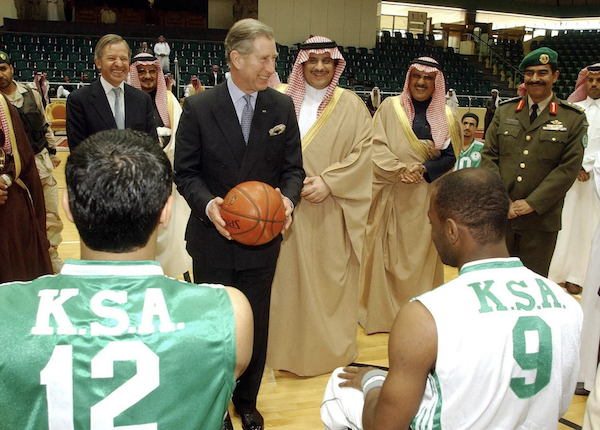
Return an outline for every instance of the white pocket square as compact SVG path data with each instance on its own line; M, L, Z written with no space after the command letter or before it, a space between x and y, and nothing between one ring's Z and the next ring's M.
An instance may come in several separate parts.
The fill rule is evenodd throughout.
M282 133L286 130L286 126L283 124L279 124L269 130L269 136L276 136Z

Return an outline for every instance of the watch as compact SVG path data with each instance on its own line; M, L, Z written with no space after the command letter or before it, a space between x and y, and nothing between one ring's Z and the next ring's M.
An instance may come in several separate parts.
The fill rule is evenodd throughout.
M13 182L10 177L6 174L1 174L3 175L0 175L6 184L8 188L9 187L11 186Z

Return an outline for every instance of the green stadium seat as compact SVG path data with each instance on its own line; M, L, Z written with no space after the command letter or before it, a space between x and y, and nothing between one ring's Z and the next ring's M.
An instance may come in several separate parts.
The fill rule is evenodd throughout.
M6 42L4 43L6 51L10 54L11 52L16 51L20 48L18 48L18 43L14 42Z
M49 62L42 60L38 60L40 61L35 61L31 63L33 67L36 71L42 71L48 69L49 69Z
M63 71L69 69L68 62L63 60L59 60L61 61L55 61L54 64L56 69L60 71Z
M3 33L1 36L2 43L3 42L5 43L10 42L17 42L19 37L18 35L11 33Z
M48 55L48 59L53 62L61 61L62 59L62 54L60 53L53 52Z

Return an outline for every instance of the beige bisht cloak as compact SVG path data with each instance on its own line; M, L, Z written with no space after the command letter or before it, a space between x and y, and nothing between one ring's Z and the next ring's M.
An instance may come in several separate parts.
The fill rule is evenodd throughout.
M307 176L321 176L333 192L322 203L314 204L302 198L295 209L291 229L285 234L276 270L272 291L267 364L272 368L307 376L328 373L337 367L351 363L357 356L357 327L359 292L358 276L367 218L370 205L372 168L371 153L372 121L364 103L355 93L337 87L330 101L302 141L304 168Z
M175 184L173 184L173 200L171 218L167 227L159 229L156 252L156 259L161 265L166 275L174 278L180 276L185 272L191 269L192 265L192 259L189 255L186 249L185 232L191 211L187 203L177 190ZM171 121L172 132L170 142L165 146L164 150L173 166L177 127L182 113L182 109L174 95L168 90L167 98L168 113Z
M400 182L400 174L413 163L421 163L431 158L422 141L418 141L400 103L400 96L386 98L374 117L373 154L373 199L368 219L367 232L360 277L362 292L359 322L368 334L379 332L389 332L400 307L411 299L438 286L443 283L443 265L431 238L431 227L427 216L430 196L434 186L423 179L419 184L407 184ZM446 114L453 142L459 141L459 129L450 108L446 107ZM411 144L405 130L409 131L414 142L424 146L417 148ZM403 113L404 129L400 117Z

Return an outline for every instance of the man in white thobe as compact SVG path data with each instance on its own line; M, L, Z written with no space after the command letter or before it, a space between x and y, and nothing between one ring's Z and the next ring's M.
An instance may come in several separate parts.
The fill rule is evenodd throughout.
M586 67L580 71L575 90L567 100L584 108L589 125L588 132L588 139L581 168L576 181L566 195L562 215L562 228L558 235L556 247L549 270L549 278L555 282L560 283L564 282L567 289L571 294L580 294L586 275L594 231L600 220L600 203L595 196L595 191L593 167L600 153L600 63Z

